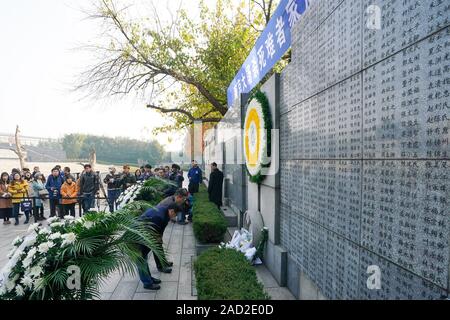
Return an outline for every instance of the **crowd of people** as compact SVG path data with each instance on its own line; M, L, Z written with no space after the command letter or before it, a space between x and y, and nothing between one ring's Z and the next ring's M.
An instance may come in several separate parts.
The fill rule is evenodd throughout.
M14 219L14 225L19 225L20 217L25 216L24 224L28 224L33 217L36 222L46 219L44 213L47 200L50 211L50 217L70 215L75 216L75 206L79 202L83 213L88 211L95 207L95 201L98 196L102 186L99 172L94 172L91 165L86 164L83 171L73 176L69 167L62 168L58 165L53 168L47 178L36 165L32 171L27 168L20 169L13 169L10 173L2 172L0 179L0 217L5 225L10 225ZM134 175L130 173L130 165L124 165L121 173L112 165L103 181L107 187L107 198L110 211L113 212L116 208L117 200L121 192L140 181L145 181L155 176L172 181L180 189L184 180L183 173L179 165L173 164L171 168L167 166L153 169L150 165L146 165L137 170Z

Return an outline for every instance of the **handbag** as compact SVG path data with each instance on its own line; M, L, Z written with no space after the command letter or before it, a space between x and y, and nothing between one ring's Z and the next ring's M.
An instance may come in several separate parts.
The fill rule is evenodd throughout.
M47 189L43 189L43 190L38 191L39 196L41 199L45 199L48 198L49 194L48 190Z
M22 212L27 212L32 211L33 204L31 200L27 199L22 201L21 200L20 207ZM27 193L27 197L29 197L28 192L27 190L26 195Z

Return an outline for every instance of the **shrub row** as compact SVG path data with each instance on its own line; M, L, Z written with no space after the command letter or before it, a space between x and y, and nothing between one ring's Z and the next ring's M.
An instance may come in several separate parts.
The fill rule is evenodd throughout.
M227 228L227 221L221 212L214 203L210 202L208 198L208 194L205 186L201 184L199 192L195 194L194 199L195 197L193 208L193 226L194 234L199 242L204 243L219 243L223 241Z
M268 296L264 291L262 284L258 281L255 270L242 253L231 249L223 249L215 248L207 251L198 257L194 264L197 291L199 300L269 300Z

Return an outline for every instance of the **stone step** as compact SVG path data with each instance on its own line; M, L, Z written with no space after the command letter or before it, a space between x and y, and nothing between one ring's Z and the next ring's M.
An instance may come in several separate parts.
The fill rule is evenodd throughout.
M227 207L221 207L221 210L227 221L228 225L228 227L237 227L238 225L238 217L231 208Z

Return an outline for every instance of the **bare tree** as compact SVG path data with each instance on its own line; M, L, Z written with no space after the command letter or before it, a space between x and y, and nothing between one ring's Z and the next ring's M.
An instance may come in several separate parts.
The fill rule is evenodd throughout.
M96 160L96 151L94 146L92 146L90 150L89 157L89 163L91 166L93 170L95 170Z
M22 147L20 139L20 130L18 125L16 126L15 137L15 149L9 149L12 151L18 156L20 163L20 165L21 169L25 168L26 150Z

